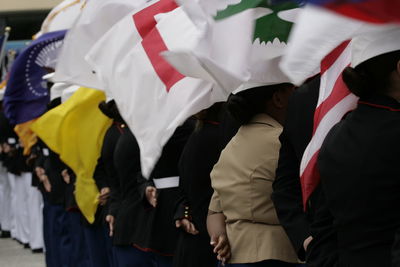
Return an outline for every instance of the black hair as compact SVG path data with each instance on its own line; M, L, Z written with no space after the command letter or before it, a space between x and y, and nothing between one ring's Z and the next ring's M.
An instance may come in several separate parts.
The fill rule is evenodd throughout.
M47 105L47 109L48 111L60 105L61 103L61 97L56 97L58 98L55 98L48 103Z
M117 106L114 100L111 100L107 102L104 101L100 102L98 106L102 113L108 117L116 121L123 123L123 120L120 114Z
M220 122L221 118L221 112L224 102L217 102L208 108L201 111L195 115L195 116L197 120L195 128L195 130L200 130L203 126L205 121L209 121Z
M372 58L362 63L355 68L347 67L343 72L342 77L349 90L354 94L362 98L375 94L386 94L390 86L390 73L394 71L397 67L397 63L400 59L400 50L392 52L386 53Z
M233 118L241 125L247 124L255 115L260 113L264 113L266 108L266 101L270 100L273 96L275 92L282 91L286 90L293 87L293 85L289 83L282 83L280 84L265 86L257 87L245 90L238 93L229 97L227 103L227 107L228 111Z

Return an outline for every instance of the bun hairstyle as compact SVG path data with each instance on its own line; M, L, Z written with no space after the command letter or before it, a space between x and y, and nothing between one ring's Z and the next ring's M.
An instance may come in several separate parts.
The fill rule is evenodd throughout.
M123 122L123 120L120 114L116 104L114 100L110 100L109 102L105 102L105 101L100 102L98 106L102 113L108 117L116 121Z
M220 120L222 110L224 102L217 102L208 108L203 110L196 114L195 113L196 120L197 118L195 129L196 131L201 129L203 126L205 121L210 121L219 122Z
M245 90L238 93L229 97L227 103L227 109L230 114L240 125L244 125L248 123L255 115L260 113L264 113L266 108L266 101L271 99L275 92L282 91L286 90L293 87L293 85L289 83L282 83L273 85L257 87Z
M397 67L397 63L400 59L400 50L383 54L372 58L362 63L355 68L347 67L344 71L342 75L344 82L352 93L361 98L364 98L374 94L386 94L390 87L390 75Z
M60 105L61 105L61 97L58 97L50 101L47 105L47 109L48 111Z

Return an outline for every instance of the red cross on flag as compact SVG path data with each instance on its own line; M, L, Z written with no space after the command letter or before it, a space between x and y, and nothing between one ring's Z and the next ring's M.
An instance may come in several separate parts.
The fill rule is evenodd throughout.
M179 126L190 116L218 101L225 100L228 94L212 90L211 83L199 79L186 77L169 64L159 53L173 49L179 50L181 46L194 48L204 35L204 28L192 21L178 4L173 0L161 0L149 2L141 8L130 14L116 24L96 43L85 57L103 84L108 94L114 98L119 108L120 112L135 136L141 149L141 162L143 175L147 178L160 155L163 147L175 130Z

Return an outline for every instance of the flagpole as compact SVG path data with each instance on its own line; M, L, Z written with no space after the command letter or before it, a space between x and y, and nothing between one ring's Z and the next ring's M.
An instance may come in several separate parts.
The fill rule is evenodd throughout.
M4 38L0 51L0 66L2 66L4 57L5 55L5 51L6 43L8 39L10 31L11 31L11 27L6 27L5 30L4 34Z

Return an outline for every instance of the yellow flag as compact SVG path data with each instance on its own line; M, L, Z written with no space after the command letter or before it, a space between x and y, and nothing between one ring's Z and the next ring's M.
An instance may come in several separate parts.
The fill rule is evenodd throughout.
M37 135L30 129L31 125L37 120L35 119L24 123L18 124L15 126L14 130L20 139L23 145L24 149L23 154L25 155L29 155L31 151L32 146L36 144L37 140Z
M77 179L76 183L75 196L78 205L82 213L91 224L94 220L94 216L97 208L98 201L97 198L99 193L93 178L94 171L98 160L106 131L111 126L112 120L105 116L98 108L98 104L105 99L105 94L101 91L81 87L66 102L55 108L47 112L34 123L31 128L51 149L60 155L61 160L71 168L75 172Z

